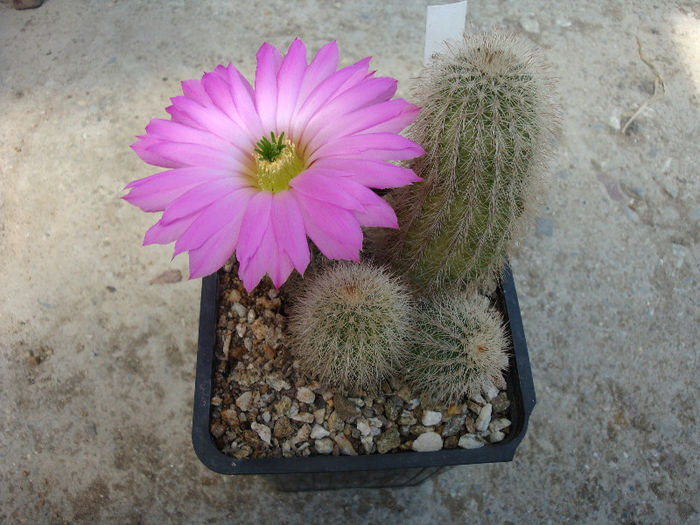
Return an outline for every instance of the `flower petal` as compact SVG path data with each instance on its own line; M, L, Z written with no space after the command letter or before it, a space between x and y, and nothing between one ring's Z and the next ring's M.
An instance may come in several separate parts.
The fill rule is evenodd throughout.
M349 209L358 210L362 209L362 204L356 199L342 190L339 186L334 183L334 174L330 171L312 168L303 172L299 175L291 180L289 186L297 192L320 201L328 202L345 209Z
M425 153L419 145L409 139L393 133L366 133L341 138L322 145L309 157L309 163L313 163L317 159L328 157L346 157L361 156L365 159L376 160L405 160L420 156Z
M302 105L311 92L323 81L336 71L339 60L338 46L336 40L322 46L316 54L307 68L298 95L298 104Z
M306 68L306 48L301 40L295 39L290 45L288 52L284 58L277 75L277 99L276 122L276 129L283 132L288 130L290 120L297 103L299 92Z
M293 195L297 201L304 220L305 229L308 235L325 256L330 259L342 259L359 261L359 255L362 245L362 230L357 220L351 212L337 206L308 197L303 194L295 192Z
M144 239L143 245L158 244L168 244L176 240L192 223L197 218L197 214L192 214L165 225L161 219L146 232Z
M207 240L224 228L230 228L231 232L234 246L238 236L244 212L251 198L257 192L252 188L239 188L224 196L206 208L190 226L177 240L175 246L175 255L184 251L196 249L203 245Z
M272 202L272 193L268 192L259 192L251 198L247 206L241 227L241 231L237 245L236 252L239 263L243 266L255 254L270 223L270 213Z
M338 175L348 177L354 181L367 187L382 189L399 187L423 180L410 169L383 161L360 159L328 157L320 159L314 163L314 167L323 168L327 170L338 171Z
M225 152L210 146L189 143L159 142L148 147L147 151L172 162L178 164L174 167L183 167L187 166L196 167L204 167L218 169L224 169L236 172L247 172L249 168L239 156L235 156L230 152Z
M180 168L162 172L134 181L127 185L125 189L130 189L129 193L121 198L147 212L163 211L168 204L191 188L215 179L229 177L230 172L201 168Z
M166 158L153 151L150 151L150 147L161 142L157 139L144 134L137 137L137 141L130 146L133 151L145 162L152 165L169 168L177 168L185 165L181 162L177 162L171 159Z
M275 118L277 107L277 73L282 61L282 57L279 51L273 46L268 43L263 43L256 55L257 63L255 77L255 102L258 113L264 129L272 131L275 125Z
M246 130L252 138L253 143L265 134L261 122L255 106L253 89L248 82L235 67L229 65L228 72L228 79L233 100Z
M147 134L161 142L171 142L200 144L209 146L227 152L233 152L234 148L231 143L222 139L209 131L199 129L170 120L158 119L152 119L146 127Z
M160 222L166 225L174 221L188 216L217 201L234 190L242 187L242 184L231 178L223 178L199 185L188 191L176 199L166 207Z
M214 273L226 263L233 253L237 235L236 224L229 223L203 243L199 248L189 251L190 280L201 277Z
M310 255L303 217L296 201L290 191L283 191L274 195L271 211L271 221L275 238L282 252L286 253L296 269L303 274L310 261Z

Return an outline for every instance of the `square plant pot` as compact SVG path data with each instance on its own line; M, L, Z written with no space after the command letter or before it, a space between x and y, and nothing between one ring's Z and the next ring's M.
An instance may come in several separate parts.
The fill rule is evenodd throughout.
M509 401L510 434L502 441L475 449L455 449L426 452L409 451L383 454L367 454L355 456L330 456L322 455L286 458L257 458L236 459L224 454L218 449L210 432L212 386L214 373L217 308L219 273L203 278L202 287L192 435L195 452L204 465L218 473L230 475L258 474L264 476L280 490L291 491L351 488L373 488L416 485L448 466L511 461L516 449L526 433L529 417L535 405L535 393L519 306L511 269L506 267L496 292L496 306L503 316L511 343L509 351L509 368L505 375Z

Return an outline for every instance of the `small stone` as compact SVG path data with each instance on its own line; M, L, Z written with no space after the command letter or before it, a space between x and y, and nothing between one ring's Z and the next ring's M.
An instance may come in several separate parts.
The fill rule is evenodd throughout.
M371 428L369 424L366 420L361 418L362 419L358 419L356 426L357 428L360 432L362 436L370 436L371 434Z
M502 373L497 373L493 378L493 382L496 387L500 390L503 391L507 389L507 384L504 378Z
M233 303L237 303L241 300L241 296L240 292L236 289L231 289L229 292L228 296L229 300Z
M291 388L291 385L278 374L274 373L266 376L265 379L266 383L276 391L278 392L283 390L287 390Z
M269 423L271 419L271 415L269 411L264 411L261 417L265 423Z
M289 414L291 408L292 402L290 398L284 395L278 402L274 404L275 411L281 416L285 416Z
M238 414L237 414L236 410L231 408L226 410L221 411L221 418L227 425L232 426L238 426L239 422Z
M505 434L504 433L500 431L496 431L489 434L489 441L492 443L500 442L501 441L505 438Z
M312 390L306 387L302 387L297 390L296 398L301 402L308 404L312 404L315 399L315 395Z
M392 396L385 404L385 414L388 420L395 422L397 419L403 408L403 401L396 396Z
M491 422L488 428L490 432L495 432L503 430L511 425L511 421L505 418L499 418L491 421Z
M498 388L491 382L489 382L484 389L484 394L487 400L490 401L496 397L500 392Z
M245 445L235 452L234 453L234 457L238 459L240 459L248 457L252 453L252 449L247 445Z
M536 217L535 221L536 229L536 233L541 236L552 237L554 228L554 223L552 219L545 217Z
M336 434L333 438L340 450L341 454L345 455L356 456L357 453L351 443L348 439L344 434Z
M325 408L321 408L313 412L314 418L316 423L320 425L322 424L325 418L325 414L326 412Z
M481 410L478 417L476 421L476 427L477 431L482 432L486 431L490 422L492 413L492 404L486 404Z
M333 441L329 438L325 438L321 439L314 442L314 447L318 454L325 454L323 455L331 454L333 450Z
M520 25L526 32L535 34L540 33L540 27L538 21L535 19L527 16L523 16L520 20Z
M397 394L404 402L408 402L412 399L411 397L411 393L408 387L406 386L402 386L397 393Z
M417 437L412 446L414 451L421 452L425 452L441 450L443 446L443 441L440 435L434 432L426 432Z
M236 404L241 410L245 412L249 410L251 406L252 398L253 397L251 392L245 392L239 396L236 400Z
M320 425L315 423L311 431L310 437L315 440L319 440L326 437L330 435L330 432Z
M376 440L376 445L378 453L383 454L397 447L401 444L401 438L398 431L397 427L393 427L378 436Z
M502 392L492 401L493 411L495 413L499 413L507 410L510 405L510 401L508 400L506 392Z
M247 329L248 328L244 325L240 324L236 326L236 331L239 337L242 338L245 336Z
M359 412L359 409L355 405L355 404L346 399L342 396L338 394L334 396L333 400L336 411L341 419L345 421L350 422L354 419Z
M287 437L293 433L294 429L289 419L285 416L281 416L277 421L274 427L274 436L278 438L283 438Z
M291 417L292 420L299 422L308 423L310 423L314 422L314 417L312 414L304 412L305 413L299 413Z
M236 313L237 317L243 319L246 315L246 308L241 304L237 302L232 305L231 309Z
M217 438L221 437L224 433L225 432L225 428L221 423L215 422L210 427L210 431L212 435L216 438Z
M414 398L407 403L407 407L405 407L409 410L413 410L419 406L421 401L420 398Z
M461 431L464 426L466 418L466 414L460 414L454 416L449 420L445 424L442 431L442 436L447 437L457 435Z
M364 436L360 438L360 439L366 454L371 454L374 448L374 444L373 437L371 436Z
M473 449L482 447L483 443L473 434L466 434L461 436L458 442L458 446L464 449Z
M402 411L401 415L398 420L398 424L402 426L404 425L408 425L409 426L414 424L418 421L417 420L413 415L411 412L405 410L403 411Z
M622 110L619 108L615 108L612 113L609 120L609 124L612 129L616 131L620 131L621 127L621 122Z
M294 400L289 411L289 417L293 417L299 413L299 403L295 400Z
M334 432L342 431L344 427L343 420L339 417L338 412L334 410L329 417L327 422L328 426L328 429Z
M470 400L467 404L469 410L474 413L478 415L480 412L483 405L478 404Z
M663 184L663 189L671 198L676 199L679 194L679 190L678 186L674 181L670 180L666 180Z
M457 436L450 436L445 439L444 444L444 448L447 449L453 449L457 447L458 445L458 440Z
M262 441L269 445L271 444L271 431L269 427L265 425L255 422L251 423L251 429L255 431L258 435Z
M478 405L482 406L486 404L486 402L483 397L479 394L474 394L476 395L472 396L471 401L478 404Z
M442 416L441 412L433 411L424 411L421 422L425 426L434 426L438 424L442 421Z
M252 308L248 310L246 319L249 324L251 324L255 321L256 317L256 315L254 309L253 310Z
M382 420L376 417L372 417L374 418L369 418L368 421L369 425L373 428L380 428L384 425L383 424Z
M291 444L295 446L305 441L310 437L311 429L309 425L305 423L298 431L294 438L290 440Z
M360 408L364 407L365 403L361 398L348 398L348 402L349 401L353 403L358 407Z

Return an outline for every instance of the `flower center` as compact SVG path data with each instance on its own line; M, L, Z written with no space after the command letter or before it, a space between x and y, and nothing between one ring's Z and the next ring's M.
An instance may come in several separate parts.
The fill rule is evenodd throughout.
M273 131L271 133L272 142L264 136L257 144L254 155L256 167L256 176L259 189L276 193L288 189L290 181L304 170L304 162L296 153L295 145L290 140L284 140L284 132L276 139Z

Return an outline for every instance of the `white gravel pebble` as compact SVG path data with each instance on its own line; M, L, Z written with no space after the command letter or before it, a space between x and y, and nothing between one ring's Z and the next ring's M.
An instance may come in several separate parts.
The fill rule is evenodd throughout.
M512 422L506 418L499 418L492 421L487 429L492 432L497 432L502 430L510 426Z
M247 313L247 321L250 325L251 324L255 321L256 317L255 311L251 308Z
M244 412L250 409L252 398L252 392L245 392L239 396L236 400L236 405Z
M333 437L334 441L336 442L340 450L341 454L345 455L356 456L357 454L352 444L344 434L338 434Z
M372 436L364 436L360 438L360 440L366 453L368 454L372 453L374 446L374 442Z
M246 309L242 304L238 303L234 303L232 306L232 311L233 309L239 318L244 318L246 315Z
M291 388L291 385L277 374L273 374L265 377L265 381L269 384L268 385L278 392L282 390L286 390Z
M434 432L427 432L420 435L413 443L412 447L414 451L420 452L424 452L441 450L443 446L443 441L440 435Z
M308 413L300 413L291 417L292 420L305 423L311 423L314 421L314 417L312 414Z
M330 454L333 450L333 441L329 438L325 438L321 439L314 442L314 446L318 454Z
M244 325L240 324L236 326L236 331L239 337L242 338L244 337L247 329L248 328Z
M269 445L271 444L271 431L269 427L265 425L255 422L251 423L251 429L255 431L259 435L260 439Z
M370 426L366 420L362 418L359 418L356 425L357 428L360 432L362 436L370 436L372 430Z
M300 402L308 404L312 404L315 399L315 394L309 388L305 387L300 387L297 391L296 397Z
M505 438L505 434L504 433L500 431L496 431L489 434L489 441L492 443L500 442L501 441Z
M326 437L330 435L330 432L318 424L315 424L312 429L310 437L315 440L319 440Z
M491 381L484 390L484 392L486 399L490 401L491 400L495 398L499 393L500 391Z
M476 421L476 430L480 432L486 431L490 422L492 413L492 406L490 403L483 406Z
M464 449L472 449L479 448L483 446L483 444L475 435L471 434L465 434L459 439L458 446Z
M433 411L424 411L422 418L422 424L425 426L434 426L438 424L442 421L442 416L441 412Z

